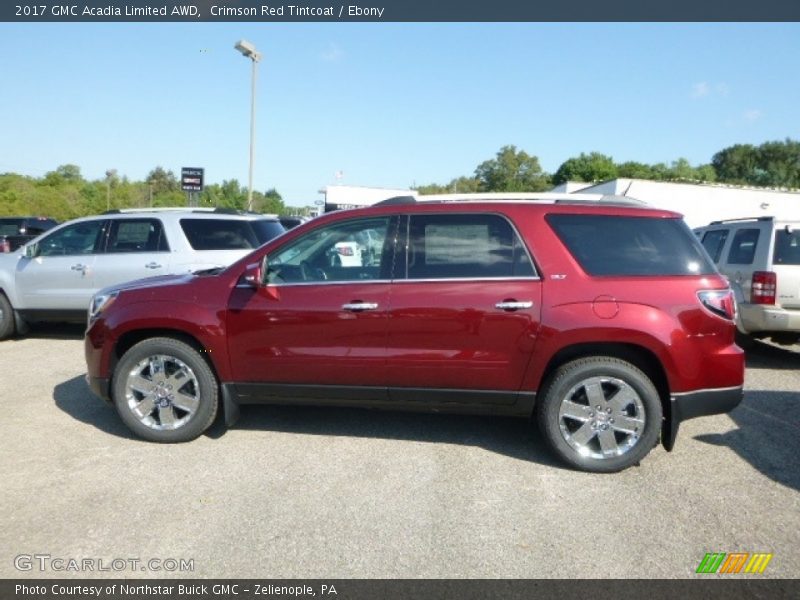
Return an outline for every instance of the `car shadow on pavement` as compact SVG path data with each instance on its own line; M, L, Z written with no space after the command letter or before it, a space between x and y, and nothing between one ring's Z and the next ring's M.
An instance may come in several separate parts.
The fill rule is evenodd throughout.
M82 375L56 385L53 391L53 398L57 407L64 412L75 419L93 426L106 433L128 439L139 439L131 433L119 418L115 410L93 394Z
M14 341L21 341L28 338L43 339L82 340L86 329L86 323L38 323L29 325L29 330L24 334L26 335L9 338Z
M728 447L764 475L785 486L800 491L800 468L798 468L798 457L800 453L800 418L797 410L800 405L800 392L760 391L746 391L743 403L728 415L738 424L738 429L722 434L707 434L695 436L695 440L714 445Z
M568 468L555 459L536 429L529 420L504 417L437 414L335 407L250 405L241 407L241 417L232 428L241 430L286 432L312 435L369 438L476 446L514 458L557 468ZM219 418L206 435L215 438L224 435L226 428Z
M798 346L791 346L783 347L763 342L755 342L752 349L748 350L746 354L746 364L748 368L757 368L781 370L800 370L800 352L797 351Z

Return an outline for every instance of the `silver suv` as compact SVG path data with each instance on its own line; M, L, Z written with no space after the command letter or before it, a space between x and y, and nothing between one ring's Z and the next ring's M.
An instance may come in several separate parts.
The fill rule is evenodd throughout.
M0 339L25 331L27 321L85 321L91 298L99 289L128 281L160 275L185 273L228 265L285 231L277 217L219 209L134 209L77 219L63 224L34 239L13 253L0 255Z
M707 252L723 274L727 276L736 295L739 310L737 322L741 342L746 343L753 338L769 338L778 343L790 345L800 341L800 219L781 219L772 217L714 221L709 225L695 230Z

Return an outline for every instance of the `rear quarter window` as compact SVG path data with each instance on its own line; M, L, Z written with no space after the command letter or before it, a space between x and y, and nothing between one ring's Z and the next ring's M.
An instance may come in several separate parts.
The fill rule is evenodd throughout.
M595 276L673 276L711 274L717 271L695 236L681 219L667 218L559 214L547 216L547 221L583 269L589 274Z
M795 230L788 232L785 230L780 230L776 232L775 241L775 246L773 260L773 264L788 265L800 265L800 230Z
M243 250L254 249L262 244L248 221L229 219L180 219L181 227L189 243L194 250L202 251L207 250Z

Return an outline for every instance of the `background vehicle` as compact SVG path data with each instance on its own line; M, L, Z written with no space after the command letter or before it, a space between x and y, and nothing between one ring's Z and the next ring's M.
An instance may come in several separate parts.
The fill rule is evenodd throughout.
M237 420L240 404L263 403L331 404L392 409L483 413L536 418L552 450L568 464L590 471L611 472L636 464L660 441L671 450L681 420L732 410L741 400L744 371L743 353L734 343L734 295L679 215L616 199L600 202L539 202L536 195L447 196L417 203L413 198L394 199L369 208L329 213L276 239L223 271L107 288L94 296L85 343L89 384L97 394L113 402L124 422L139 436L158 442L183 442L199 436L215 418L221 396L227 424ZM374 262L330 263L331 251L369 231L384 241Z
M25 243L46 231L58 225L58 221L45 217L0 217L0 253L7 253L15 250Z
M227 266L267 241L285 232L276 217L226 211L174 209L117 211L70 221L42 235L11 254L0 255L0 340L16 332L24 333L26 323L38 321L84 321L91 297L99 288L142 278Z
M309 219L308 217L296 216L278 216L279 220L286 230L288 230L300 225L308 221Z
M778 343L791 345L800 341L800 219L791 220L772 217L714 221L709 225L695 230L707 252L723 274L729 279L737 298L739 341L747 346L749 338L769 338Z

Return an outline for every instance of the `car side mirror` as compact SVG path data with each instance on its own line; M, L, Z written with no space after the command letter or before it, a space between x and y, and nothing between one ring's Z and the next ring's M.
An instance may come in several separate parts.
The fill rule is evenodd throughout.
M252 263L248 265L243 276L244 281L256 288L268 286L268 279L267 275L268 265L268 256L264 256L258 263Z
M33 244L30 244L25 247L25 256L30 259L37 257L39 253L39 246L38 242Z

